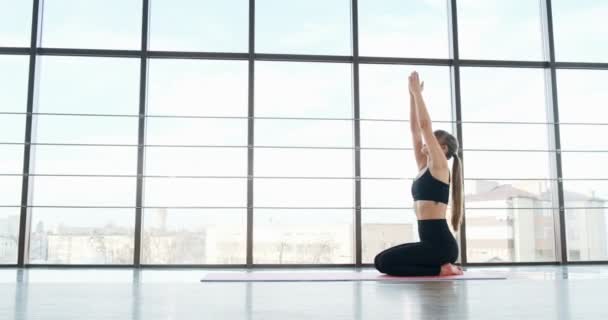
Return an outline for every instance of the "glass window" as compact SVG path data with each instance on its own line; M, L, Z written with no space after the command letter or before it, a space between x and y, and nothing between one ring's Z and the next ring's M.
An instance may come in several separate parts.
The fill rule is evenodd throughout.
M254 203L256 207L353 207L354 203L354 181L349 179L334 179L330 180L314 179L256 179L254 182Z
M606 101L608 101L608 90L606 90L606 84L608 81L608 71L604 70L557 70L557 81L560 122L591 123L599 123L608 124L608 108L606 108Z
M414 151L410 150L361 150L361 173L362 177L373 178L412 178L416 177L418 170L414 155Z
M589 207L593 208L598 207L608 207L608 180L591 180L587 181L583 180L564 180L563 184L564 188L565 207L570 208Z
M9 206L21 206L21 200L22 176L14 176L0 175L0 185L2 192L0 192L0 205Z
M36 174L71 174L120 175L135 175L137 172L137 147L97 147L51 146L39 145L35 147L35 156L33 159L34 166L32 172Z
M563 177L567 179L571 179L575 178L580 179L591 178L589 179L600 178L608 178L608 174L606 170L606 163L608 163L608 152L597 152L593 153L579 152L562 152L562 165Z
M448 23L448 8L446 0L422 1L403 1L395 0L383 1L380 6L377 1L369 0L362 0L358 2L359 16L359 48L361 56L376 56L426 58L448 58L449 54Z
M243 177L247 175L247 148L207 148L185 147L147 147L145 158L145 175L174 176L236 176Z
M515 209L526 208L554 208L558 207L556 196L557 189L556 180L465 180L464 190L465 192L465 206L468 208L494 208Z
M545 74L543 69L522 69L494 68L467 67L461 69L462 115L463 121L525 122L548 122L545 94Z
M467 59L512 60L543 60L543 44L541 34L541 23L540 0L512 0L508 1L494 0L485 1L457 1L460 53L461 57Z
M208 207L246 207L247 187L246 179L217 179L195 178L144 178L144 205L147 207L181 207L193 206Z
M135 205L136 193L136 177L123 178L109 177L68 177L46 176L37 176L31 185L33 189L33 206L97 206L109 207L113 206L122 207L131 207Z
M31 36L30 34L32 21L32 0L26 0L17 1L9 0L0 0L0 7L3 9L0 12L0 46L9 47L29 47Z
M36 126L32 136L32 140L37 143L64 144L106 144L129 145L138 145L138 140L137 134L138 128L138 117L114 117L92 116L68 116L46 115L36 115L34 119Z
M28 75L29 71L29 56L20 56L0 55L0 112L16 112L25 113L27 105ZM7 20L0 18L0 36L2 33L1 25ZM11 5L23 2L10 1ZM5 2L9 1L1 1L3 8ZM6 11L3 10L0 16ZM0 39L4 39L1 35Z
M595 207L580 209L570 209L566 210L566 230L568 245L568 259L571 261L589 261L608 260L608 215L605 208Z
M0 145L0 174L21 174L23 170L23 157L24 145Z
M0 208L0 238L2 250L0 250L0 264L17 264L18 246L18 238L20 218L20 208ZM2 182L1 178L0 176L0 185ZM2 190L6 190L3 187Z
M256 17L255 21L256 43L256 52L294 54L351 55L351 27L350 0L344 0L331 1L315 0L280 1L272 0L257 0L255 4Z
M289 62L257 62L255 73L255 112L257 117L307 117L330 118L352 118L352 92L351 65L344 63L311 63Z
M146 264L244 264L246 252L246 209L191 209L157 208L144 210L142 246L142 261Z
M463 126L463 139L467 149L504 150L549 150L548 140L549 134L553 129L553 125L529 124L504 124L494 123L490 124L466 123Z
M409 119L409 105L408 76L412 71L417 70L425 84L424 92L425 102L433 121L452 121L450 71L448 67L425 66L371 65L361 64L360 69L360 119L376 119L405 120Z
M554 216L554 211L549 209L520 209L514 210L492 209L468 209L465 216L466 224L467 257L469 262L485 263L518 262L532 262L555 261Z
M133 264L135 209L73 208L32 208L29 255L30 263L38 264Z
M264 148L255 150L255 176L292 177L354 177L354 151L346 149L269 149Z
M0 114L0 127L2 130L0 133L0 143L23 143L25 140L25 127L26 117L25 115L7 114Z
M248 39L249 5L247 0L216 1L212 0L155 0L151 2L150 15L150 46L151 50L230 52L248 52Z
M507 151L466 151L464 155L464 172L465 178L496 179L511 179L515 178L538 179L550 179L550 158L554 155L549 152L541 152L525 151L519 152Z
M353 240L353 214L352 210L264 210L257 209L254 214L254 263L281 264L338 264L353 263L354 245Z
M412 180L389 180L363 179L361 185L362 207L380 208L385 207L393 208L397 207L404 208L409 208L413 207L413 200L411 194L411 188Z
M200 146L247 146L247 119L224 119L192 118L188 119L182 118L161 118L147 117L146 133L146 145Z
M44 1L42 25L42 45L46 47L67 48L110 49L141 49L141 44L142 11L143 7L141 0L126 1L118 0L95 0L83 1L61 0Z
M413 146L409 122L383 121L360 121L361 131L361 148L413 148ZM434 122L432 125L434 131L440 129L452 133L453 124L444 122Z
M608 44L605 40L606 36L605 18L608 13L608 3L600 0L553 0L552 4L556 59L560 61L603 62L608 62Z
M350 148L354 147L353 134L353 120L308 120L282 119L278 120L274 119L256 119L254 128L255 132L254 136L256 146L287 146L310 147L345 147Z
M400 244L419 241L416 216L413 210L406 210L402 209L396 210L392 210L364 209L361 216L362 220L362 257L363 263L373 263L376 255L386 249Z
M246 61L219 61L151 59L149 69L147 108L147 115L194 116L223 116L248 117L248 66Z
M41 58L39 66L38 103L37 112L46 113L92 114L137 115L139 111L139 82L140 70L139 59L117 58L61 57L46 56Z
M604 125L594 125L590 124L574 125L568 125L564 124L560 125L560 134L562 150L572 151L576 150L581 151L608 151L608 139L604 138L608 130L608 122Z

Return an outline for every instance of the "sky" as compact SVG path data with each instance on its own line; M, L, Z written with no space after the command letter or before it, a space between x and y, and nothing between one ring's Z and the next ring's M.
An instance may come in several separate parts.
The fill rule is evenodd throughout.
M126 145L110 147L37 146L34 174L95 174L134 175L136 169L137 119L139 91L139 58L72 58L43 56L39 58L38 112L131 115L124 117L37 116L37 143L82 143ZM255 120L255 146L352 147L352 108L352 73L350 64L316 63L255 62L255 108L257 117L328 117L342 120ZM541 69L461 68L463 121L522 121L536 124L463 124L464 149L502 149L545 150L549 149L545 91L547 74ZM220 116L243 117L247 115L247 61L151 60L149 66L148 115ZM246 173L246 119L200 119L148 118L147 145L227 145L233 148L147 147L146 175L213 175L245 177ZM350 0L300 1L257 0L256 5L256 53L351 55ZM415 2L359 0L360 55L368 56L449 58L446 0L427 0ZM150 50L247 52L247 1L151 0ZM461 0L458 5L461 58L471 59L543 60L540 8L535 0L491 1ZM41 47L139 49L141 1L107 0L101 1L45 0ZM561 122L595 123L596 125L561 125L563 150L606 151L608 143L596 137L605 135L608 124L608 71L558 70L557 78ZM601 20L608 12L608 3L600 0L553 0L556 56L559 61L608 61L608 31ZM37 177L34 186L34 205L84 205L135 206L135 178ZM145 206L246 206L246 179L145 179ZM255 176L353 177L353 150L259 148L255 152ZM352 207L354 186L352 180L305 180L261 179L255 181L255 206L318 206ZM360 101L362 119L406 120L408 116L406 76L413 66L361 65ZM550 152L466 152L466 178L489 179L550 179ZM0 64L0 112L25 112L27 90L28 57L1 55ZM411 150L362 150L362 176L367 177L413 178L416 174ZM25 47L29 45L31 1L0 0L0 47ZM446 67L415 66L424 79L427 101L433 120L451 121L450 69ZM362 121L361 144L367 148L410 148L408 122ZM410 207L409 180L364 180L362 205L373 207ZM65 210L35 209L49 224L69 219L75 223L102 225L108 221L131 224L132 209ZM608 153L568 153L563 153L565 178L599 178ZM0 143L22 143L25 116L0 114ZM0 173L19 174L22 170L22 145L0 145ZM20 177L0 176L0 205L17 205L20 200ZM567 189L608 198L608 180L565 182ZM402 211L379 210L390 220ZM434 127L452 131L452 123L434 123ZM0 217L15 213L15 209L0 209Z

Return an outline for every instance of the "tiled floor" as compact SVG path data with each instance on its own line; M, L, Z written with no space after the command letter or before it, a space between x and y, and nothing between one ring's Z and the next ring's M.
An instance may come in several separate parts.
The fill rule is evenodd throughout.
M360 282L237 283L199 283L203 274L210 270L156 269L0 269L0 319L227 319L478 319L608 319L608 266L571 266L567 267L537 267L491 268L491 272L502 272L508 275L508 280L476 280L422 283Z

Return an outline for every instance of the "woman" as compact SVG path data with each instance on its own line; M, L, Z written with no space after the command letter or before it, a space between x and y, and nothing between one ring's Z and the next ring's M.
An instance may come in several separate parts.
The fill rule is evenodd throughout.
M449 198L450 182L452 183L452 205L451 224L455 232L459 230L462 214L462 179L461 162L458 156L458 141L454 136L443 130L433 132L431 120L422 96L423 85L420 81L417 72L413 72L409 77L410 105L410 124L419 174L412 184L412 193L415 203L414 205L418 221L418 227L420 242L403 244L388 249L378 254L375 259L375 266L380 272L396 276L435 276L462 275L462 270L453 264L457 260L459 251L457 242L450 230L446 217L447 206ZM453 159L452 175L448 166L448 160Z

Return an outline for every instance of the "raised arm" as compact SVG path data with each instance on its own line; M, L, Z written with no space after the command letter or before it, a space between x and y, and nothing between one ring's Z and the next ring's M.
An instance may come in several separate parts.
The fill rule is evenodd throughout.
M422 151L423 142L416 109L416 105L415 98L411 91L409 92L410 100L410 128L415 156L416 161L418 170L422 170L427 164L427 157ZM423 90L423 82L421 85L421 90Z
M433 169L448 169L448 163L443 150L435 136L432 127L432 123L422 95L422 85L421 85L418 73L414 71L409 78L409 89L414 99L417 118L420 131L424 141L427 145L429 156L429 167Z

